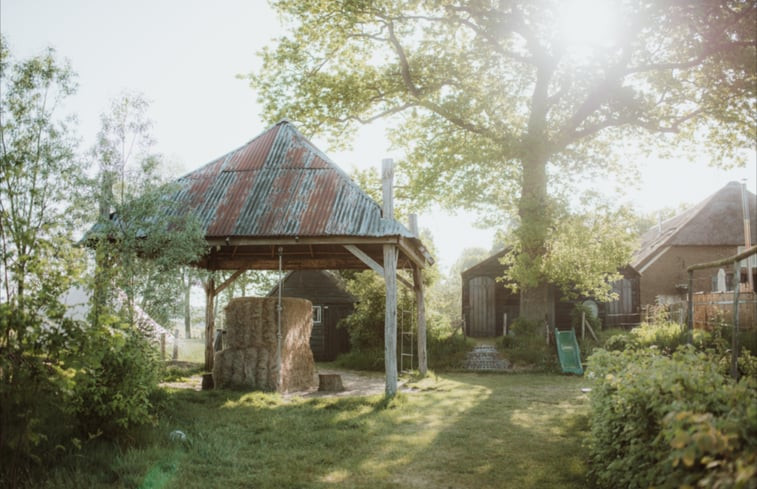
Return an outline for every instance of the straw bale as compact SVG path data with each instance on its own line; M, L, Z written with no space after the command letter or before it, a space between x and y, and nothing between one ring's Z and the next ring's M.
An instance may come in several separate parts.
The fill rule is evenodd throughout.
M312 304L305 299L282 298L282 356L281 385L278 385L279 374L276 363L278 320L277 314L278 298L234 298L226 308L226 349L216 353L213 375L216 387L248 388L268 390L278 390L283 391L308 389L315 386L317 382L313 357L309 344L312 327Z

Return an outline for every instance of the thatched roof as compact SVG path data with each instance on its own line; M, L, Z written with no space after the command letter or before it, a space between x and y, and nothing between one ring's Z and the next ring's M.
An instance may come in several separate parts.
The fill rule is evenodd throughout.
M641 270L661 251L671 246L744 246L744 217L742 209L741 183L731 182L696 205L650 229L642 237L642 244L632 260L632 266L637 270ZM749 210L752 244L757 243L757 196L747 191L747 199L749 203Z

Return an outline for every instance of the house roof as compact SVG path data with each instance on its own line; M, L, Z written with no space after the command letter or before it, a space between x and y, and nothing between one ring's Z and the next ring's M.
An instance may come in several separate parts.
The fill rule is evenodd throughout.
M737 246L744 245L744 221L741 186L738 182L731 182L696 205L650 229L642 236L640 248L632 258L632 266L640 271L663 250L671 246ZM749 212L752 244L757 242L757 196L747 191L747 199L749 203Z
M508 247L482 260L466 269L461 272L461 275L464 280L470 277L473 277L482 274L493 274L501 275L506 267L499 261L512 249Z
M318 289L326 289L330 290L330 298L338 297L338 302L351 303L358 302L358 299L347 291L342 278L331 271L327 270L300 270L296 271L289 271L283 278L281 282L285 290L289 287L297 288L301 291L304 289L311 289L318 296ZM276 283L266 296L273 297L277 296L280 283Z
M394 219L383 219L381 207L362 190L336 165L310 142L289 122L281 121L247 143L179 179L180 190L176 198L192 209L201 223L207 237L294 237L339 236L376 237L392 236L415 237L406 227Z

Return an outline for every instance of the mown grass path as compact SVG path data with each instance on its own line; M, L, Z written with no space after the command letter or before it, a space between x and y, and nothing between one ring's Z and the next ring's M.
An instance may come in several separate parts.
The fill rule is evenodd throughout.
M416 392L405 394L387 404L381 396L284 400L275 395L256 393L175 391L174 417L163 428L185 430L190 444L186 448L166 446L148 472L141 486L189 489L214 487L297 488L350 487L355 488L583 488L585 469L581 446L582 433L585 429L588 400L580 390L587 382L575 377L527 374L505 375L451 374L430 378L414 384Z

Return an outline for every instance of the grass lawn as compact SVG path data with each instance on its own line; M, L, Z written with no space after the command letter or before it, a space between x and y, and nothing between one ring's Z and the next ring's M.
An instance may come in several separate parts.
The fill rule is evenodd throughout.
M585 467L581 443L586 426L589 399L579 390L588 383L582 378L541 374L490 375L462 373L429 378L413 384L415 392L405 393L388 403L380 396L344 398L286 399L274 394L221 391L199 392L188 390L170 391L169 409L152 444L119 452L96 452L78 467L55 472L49 487L75 487L208 488L541 488L585 488ZM189 439L186 444L169 440L170 431L183 430Z

